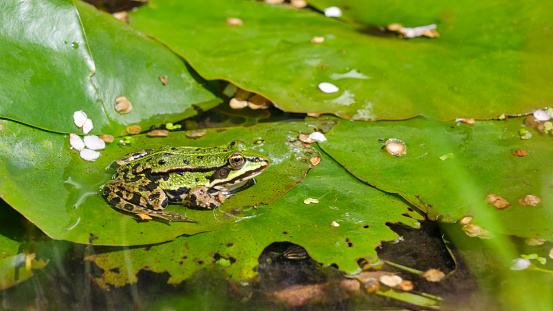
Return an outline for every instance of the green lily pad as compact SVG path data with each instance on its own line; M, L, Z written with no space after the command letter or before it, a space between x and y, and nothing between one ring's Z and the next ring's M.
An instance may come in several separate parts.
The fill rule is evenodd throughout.
M532 139L522 141L517 133L522 124L522 118L511 118L507 121L491 121L477 122L473 125L452 122L436 123L420 119L397 122L366 123L362 122L341 122L327 135L328 141L320 146L358 178L384 191L399 194L415 206L426 212L431 219L439 219L446 222L453 222L466 215L475 216L475 223L485 224L485 228L501 233L527 237L553 238L553 193L549 190L552 184L550 178L553 174L553 163L550 159L552 152L552 138L547 135L539 135L535 130ZM399 138L407 145L407 153L399 157L392 156L382 149L388 138ZM500 211L484 201L489 194L496 194L510 202L511 207ZM518 199L532 194L541 198L542 202L536 206L522 206ZM519 148L529 152L529 156L519 157L511 153Z
M300 142L290 142L300 131L311 132L315 128L330 128L334 121L319 121L265 124L242 128L210 129L205 136L195 140L186 137L184 132L175 132L164 138L151 138L144 135L132 136L125 147L116 142L108 145L102 152L102 156L94 162L87 162L80 158L78 152L69 149L68 136L39 130L15 122L3 120L0 124L0 172L3 177L0 189L0 196L50 237L75 242L102 245L137 245L158 243L171 240L180 235L210 231L259 214L258 210L250 207L262 203L269 204L287 192L303 179L310 166L309 158L317 154L314 150L303 147ZM112 161L130 152L146 148L155 148L164 145L180 146L184 145L203 146L214 146L225 145L236 139L243 139L249 147L269 156L271 164L265 172L256 178L258 183L227 200L221 207L213 211L194 210L174 205L169 208L201 223L167 223L160 221L139 221L134 217L111 208L100 194L101 187L111 178L115 171L107 168Z
M404 119L418 115L444 120L449 120L460 117L489 118L505 113L514 114L527 113L550 104L553 100L553 95L548 90L553 65L549 60L553 45L553 31L549 30L549 4L535 0L526 3L492 6L499 14L489 14L490 3L474 1L452 4L439 4L420 15L419 2L406 5L385 3L390 7L384 13L390 21L397 12L396 22L403 22L402 16L410 16L404 22L410 26L437 22L442 37L435 39L421 39L405 40L395 36L370 36L354 27L314 12L250 1L188 0L153 0L130 15L130 23L139 30L159 40L184 57L207 79L226 79L245 89L260 93L274 101L284 111L332 113L340 117L355 120ZM330 82L339 88L338 92L326 95L317 88L321 82ZM244 23L240 26L227 26L225 20L231 17L240 18ZM325 37L323 43L309 43L314 36ZM426 8L435 5L433 1L422 1ZM381 14L370 7L371 16ZM384 21L370 19L371 24ZM401 11L392 9L402 5ZM352 15L360 10L351 10Z
M337 264L340 270L353 274L361 271L355 259L368 257L375 261L377 257L375 249L383 241L395 240L399 237L385 224L400 222L415 228L422 217L398 197L384 193L359 181L326 154L322 153L320 163L309 172L305 180L284 196L275 202L259 209L260 215L217 230L192 236L183 236L169 243L144 248L110 251L87 257L105 271L102 277L96 280L98 284L119 286L137 281L136 274L143 269L161 273L168 272L171 276L168 282L175 284L181 282L198 270L219 264L216 254L230 261L230 266L224 265L224 271L235 279L250 278L255 275L254 268L258 263L257 259L265 247L274 242L288 241L303 246L313 259L325 265ZM305 204L304 200L309 198L318 199L318 203ZM125 259L132 260L132 265L127 265Z
M194 74L181 59L160 44L142 36L122 22L83 3L77 2L78 11L71 0L46 0L38 2L13 2L0 4L0 57L3 61L0 67L0 117L14 120L51 131L83 133L73 123L73 112L83 110L94 123L93 134L108 133L119 135L123 133L127 125L134 124L147 128L163 122L180 120L196 114L193 104L207 110L221 101L205 88L205 81ZM134 108L130 113L122 115L114 111L115 98L122 94L130 100ZM166 76L169 82L166 86L160 81L159 76Z
M160 44L137 33L131 27L107 14L99 11L89 5L82 2L77 2L83 25L86 29L89 46L95 61L96 73L91 77L104 104L104 110L108 119L112 121L112 129L110 133L117 135L124 135L126 126L131 125L140 125L143 129L169 122L179 121L195 115L196 111L193 106L206 110L214 107L222 101L205 88L218 89L218 83L208 83L200 77L179 57ZM130 113L122 114L116 112L114 105L116 98L122 94L133 104L133 109ZM161 81L160 77L167 79L167 85Z
M36 253L25 252L22 246L26 241L25 233L26 233L25 227L21 224L25 222L19 214L12 209L4 201L0 200L0 211L3 215L0 221L0 291L18 284L30 278L34 275L33 270L41 269L47 265L48 261L41 260L36 258Z
M88 116L94 120L97 129L103 129L109 125L109 121L105 118L102 106L95 103L97 99L95 88L90 79L95 69L94 62L87 47L85 34L79 19L79 15L71 1L61 0L34 2L20 2L12 1L0 3L0 57L2 61L0 73L0 116L48 129L70 132L76 130L72 117L74 111L85 109Z

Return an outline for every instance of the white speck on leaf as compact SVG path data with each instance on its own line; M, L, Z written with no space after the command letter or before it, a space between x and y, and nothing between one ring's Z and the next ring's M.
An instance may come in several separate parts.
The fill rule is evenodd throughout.
M438 27L435 23L430 25L422 26L412 28L402 27L399 30L405 37L410 38L419 37L423 35L425 31L434 30Z
M538 110L534 111L533 115L537 120L542 121L547 121L551 119L551 117L547 111L543 110L539 109L541 110Z
M339 91L339 88L336 86L330 83L326 82L323 82L318 85L318 86L321 91L325 93L330 94L335 93Z
M76 126L80 128L84 126L87 119L87 116L85 112L81 110L78 111L74 112L73 119Z
M95 135L89 135L84 137L84 143L88 149L95 150L100 150L105 148L105 142L97 136Z
M86 119L86 120L83 127L82 126L83 132L84 134L88 134L93 128L93 124L92 120L88 119Z
M74 150L80 151L85 148L85 144L82 138L78 135L71 133L70 136L70 144L71 148L76 149Z
M335 6L333 6L325 9L324 12L326 17L341 17L342 14L341 9Z
M88 149L85 148L80 151L80 157L85 160L88 161L94 161L101 155L100 152Z
M309 135L309 139L310 139L314 140L318 142L322 142L327 141L327 140L324 134L320 132L314 132Z
M319 200L314 198L308 198L303 201L304 204L319 203Z

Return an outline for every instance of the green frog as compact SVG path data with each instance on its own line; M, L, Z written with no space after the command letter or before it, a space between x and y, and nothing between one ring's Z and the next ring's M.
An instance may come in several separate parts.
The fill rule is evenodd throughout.
M169 203L181 204L200 209L213 209L221 205L225 200L236 192L244 189L252 178L262 173L269 165L268 157L248 149L242 141L234 141L225 146L215 147L190 147L186 146L178 147L165 146L158 149L146 149L128 154L114 161L120 165L114 178L104 185L103 193L109 203L117 209L136 214L143 219L150 219L155 217L171 221L179 221L196 222L177 213L165 211Z

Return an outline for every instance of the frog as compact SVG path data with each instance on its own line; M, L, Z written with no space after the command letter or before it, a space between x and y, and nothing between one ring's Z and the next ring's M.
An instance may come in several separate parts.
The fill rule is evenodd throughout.
M262 173L269 165L269 160L265 155L248 149L242 140L231 141L228 145L214 147L174 146L164 146L157 149L145 149L133 152L113 161L112 165L119 166L113 178L104 185L102 191L108 203L115 208L138 216L143 219L159 218L170 222L178 221L198 223L198 221L190 219L178 213L165 210L169 203L185 205L192 208L210 210L217 208L232 195L251 186L254 177Z

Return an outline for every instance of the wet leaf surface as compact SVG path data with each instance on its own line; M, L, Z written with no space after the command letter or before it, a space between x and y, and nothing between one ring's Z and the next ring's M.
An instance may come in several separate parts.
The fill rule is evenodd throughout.
M190 108L195 105L208 110L221 101L206 88L206 82L200 78L178 57L166 48L155 42L142 36L122 22L86 4L77 1L78 11L72 1L51 0L39 2L5 2L0 5L0 58L4 59L0 66L0 116L52 131L82 133L73 123L73 112L83 110L94 123L93 134L109 133L115 135L122 135L127 125L138 124L145 129L164 122L176 121L195 115L196 111ZM120 95L127 96L134 108L130 113L122 115L114 111L115 98ZM163 85L158 76L166 76L170 83Z
M124 23L81 2L77 2L92 54L95 62L96 70L92 80L97 88L107 117L111 122L111 135L126 135L125 128L130 125L140 125L144 131L153 125L182 120L197 114L194 106L207 111L222 101L205 88L218 89L218 83L209 83L200 77L180 58L165 47L156 42L141 35ZM119 114L114 108L115 99L121 95L126 96L133 106L133 110L126 114ZM163 84L159 77L167 78L168 84Z
M375 248L384 240L392 241L399 237L385 224L399 222L416 227L421 216L412 210L398 197L384 193L361 182L346 172L339 164L323 153L321 163L310 171L305 180L284 196L272 204L258 207L258 216L243 220L221 229L192 236L182 236L172 242L145 248L137 248L129 250L119 249L106 249L103 253L88 257L104 270L104 274L97 280L98 284L121 286L127 283L136 282L136 274L142 269L158 272L169 272L170 276L169 283L179 283L189 277L198 270L209 267L216 261L217 256L230 260L231 265L225 268L226 273L236 279L251 278L255 273L253 269L258 263L257 259L265 247L274 242L286 241L303 246L312 258L324 265L337 264L340 270L351 274L361 271L355 259L367 257L377 260ZM319 203L304 204L303 200L310 197L319 199ZM132 265L125 264L125 258L130 258Z
M334 121L319 121L265 124L241 128L212 129L206 130L208 134L196 140L187 138L184 132L175 132L164 138L151 138L144 135L131 136L131 143L124 146L117 142L108 145L96 162L87 162L81 159L76 151L69 149L68 136L42 131L15 122L3 120L0 135L0 171L3 177L0 196L50 237L74 242L101 245L139 245L157 243L171 240L180 235L214 230L260 213L252 206L261 203L269 204L287 192L303 179L310 166L309 158L317 154L314 150L305 148L299 143L288 142L301 131L310 133L315 128L329 129ZM252 149L267 155L271 162L270 168L256 178L257 184L229 199L219 208L213 211L187 209L181 206L171 205L167 210L178 212L201 223L168 223L160 221L142 221L111 208L100 194L101 187L111 178L115 171L107 168L111 161L133 151L166 145L223 146L236 139L242 139Z
M547 105L553 100L547 84L553 70L548 51L552 51L553 31L548 31L550 4L537 1L529 3L504 5L494 1L498 14L489 14L490 3L471 1L460 4L436 4L432 1L422 1L426 11L421 15L419 2L405 5L387 1L378 3L377 10L371 6L376 1L352 2L350 13L355 19L359 13L373 27L389 22L402 22L409 26L437 23L442 37L435 39L422 38L406 40L393 35L369 35L352 26L311 11L248 1L195 0L191 1L155 0L130 15L131 25L162 42L189 61L205 79L228 79L242 88L260 93L274 101L284 111L333 113L342 118L359 120L404 119L418 115L444 120L461 117L488 118L503 114L527 113ZM330 82L339 88L338 92L326 95L317 86L323 82ZM240 26L229 26L224 22L231 17L240 18L244 23ZM314 36L325 37L325 42L313 44L309 42ZM362 6L365 10L355 10L354 3Z
M553 166L550 161L552 138L547 135L541 135L536 131L531 139L522 141L518 133L522 123L522 118L512 118L507 121L484 121L469 125L458 122L438 123L417 119L399 122L340 122L327 136L328 142L320 144L322 148L358 178L386 192L397 193L422 210L427 212L429 217L447 222L453 222L466 215L475 216L475 222L497 232L525 237L539 237L551 240L553 236L552 182ZM407 144L407 154L400 157L391 156L383 148L388 138L399 138ZM500 211L484 201L489 194L496 194L506 199L512 206ZM536 206L523 206L517 200L529 194L535 194L543 201ZM522 158L511 154L516 149L526 149L530 155ZM351 145L352 140L359 142Z

